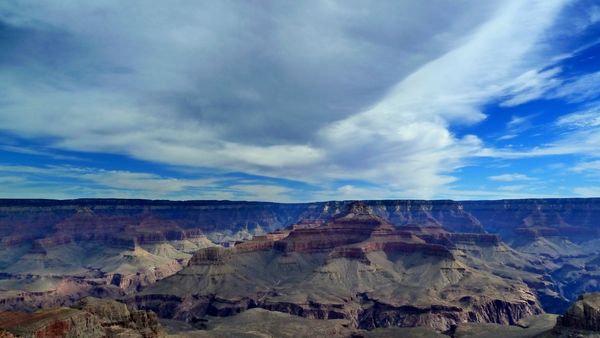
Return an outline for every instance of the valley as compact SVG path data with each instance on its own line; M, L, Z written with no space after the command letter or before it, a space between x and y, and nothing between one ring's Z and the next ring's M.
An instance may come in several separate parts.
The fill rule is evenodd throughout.
M278 332L284 337L306 324L328 336L428 336L477 337L496 328L522 338L555 331L556 315L564 314L580 295L600 290L600 253L596 220L600 218L600 199L583 199L476 201L348 201L296 204L214 201L89 200L0 200L0 311L19 314L10 318L30 318L22 314L59 309L75 309L43 316L66 318L80 310L82 298L117 302L129 311L156 314L156 336L235 336L256 321L270 323L257 328L258 332ZM11 328L8 322L0 328Z

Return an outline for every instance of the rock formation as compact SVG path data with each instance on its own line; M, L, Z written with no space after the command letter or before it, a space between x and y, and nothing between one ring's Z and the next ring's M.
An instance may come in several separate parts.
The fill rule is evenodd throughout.
M585 334L585 332L596 332L600 336L600 293L594 293L592 294L585 294L580 296L577 301L570 306L566 313L561 316L559 316L557 320L556 331L581 331L581 334Z
M197 229L183 229L173 221L161 219L150 214L134 217L119 215L96 214L91 208L79 207L74 213L63 217L47 215L49 222L55 222L52 229L45 233L39 233L40 228L16 233L22 225L18 223L14 227L13 209L5 214L0 213L0 232L6 234L0 240L0 310L31 310L38 307L68 306L81 297L88 295L115 298L138 290L142 287L179 271L196 250L213 244ZM33 225L40 221L35 214L26 216L35 219ZM24 216L21 209L17 209L17 214Z
M443 331L458 323L467 321L513 324L523 317L542 312L535 295L526 285L516 280L508 280L492 271L483 271L477 266L471 266L460 256L469 255L469 250L463 244L484 243L483 251L497 250L501 243L494 237L484 234L451 234L439 226L431 225L414 232L397 229L362 203L356 203L346 212L326 223L315 226L299 226L240 244L233 248L207 248L196 252L185 269L144 289L131 301L141 309L151 309L161 316L193 323L207 316L230 316L254 307L317 319L346 319L355 327L368 329L391 326L427 326Z
M600 254L597 221L600 217L600 199L542 199L487 201L438 201L404 200L368 201L357 204L351 201L293 204L216 201L168 201L85 199L64 201L42 200L0 200L0 310L34 310L38 308L69 306L88 295L106 298L125 298L141 307L155 309L163 316L194 322L207 314L228 315L256 307L316 318L346 318L356 327L377 327L387 325L411 325L430 320L437 329L461 320L512 323L528 313L537 313L541 304L547 312L562 313L580 293L600 291ZM227 249L201 249L214 244L208 238L234 246ZM216 286L219 282L231 285L221 291ZM179 280L183 291L171 292ZM422 278L434 286L423 287Z
M51 337L55 338L64 337L131 337L150 338L163 336L160 325L154 313L143 311L129 311L126 305L115 301L90 298L85 298L72 308L56 308L41 310L32 313L18 312L0 312L0 332L4 330L6 337L15 336L28 338Z

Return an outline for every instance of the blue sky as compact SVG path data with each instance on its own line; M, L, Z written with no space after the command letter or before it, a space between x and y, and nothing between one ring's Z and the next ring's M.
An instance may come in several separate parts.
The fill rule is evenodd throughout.
M477 199L600 196L600 2L588 0L490 1L211 1L57 1L9 0L0 2L0 198L65 198L96 197L258 200L290 202L341 199Z

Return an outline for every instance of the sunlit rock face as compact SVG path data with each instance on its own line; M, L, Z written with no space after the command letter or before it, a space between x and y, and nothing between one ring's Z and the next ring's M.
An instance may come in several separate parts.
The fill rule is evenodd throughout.
M164 336L156 315L150 312L134 310L129 310L125 304L110 300L87 297L81 300L70 308L64 307L39 310L31 313L23 312L0 312L0 337L52 337L56 338L65 337L137 337L156 338Z

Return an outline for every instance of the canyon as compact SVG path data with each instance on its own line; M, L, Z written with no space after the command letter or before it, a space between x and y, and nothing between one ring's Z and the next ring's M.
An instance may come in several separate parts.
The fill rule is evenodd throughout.
M484 201L427 201L417 200L341 201L289 204L260 202L85 199L81 200L0 200L0 310L17 318L41 311L58 311L51 316L85 316L78 307L84 298L116 301L132 313L156 314L166 328L156 334L177 335L176 327L192 335L231 333L258 317L283 331L290 330L280 321L298 326L306 324L340 336L375 336L401 330L405 336L427 332L461 337L490 324L515 329L529 319L534 327L546 329L557 320L546 313L570 315L581 294L600 291L600 250L599 241L600 199L544 199Z

